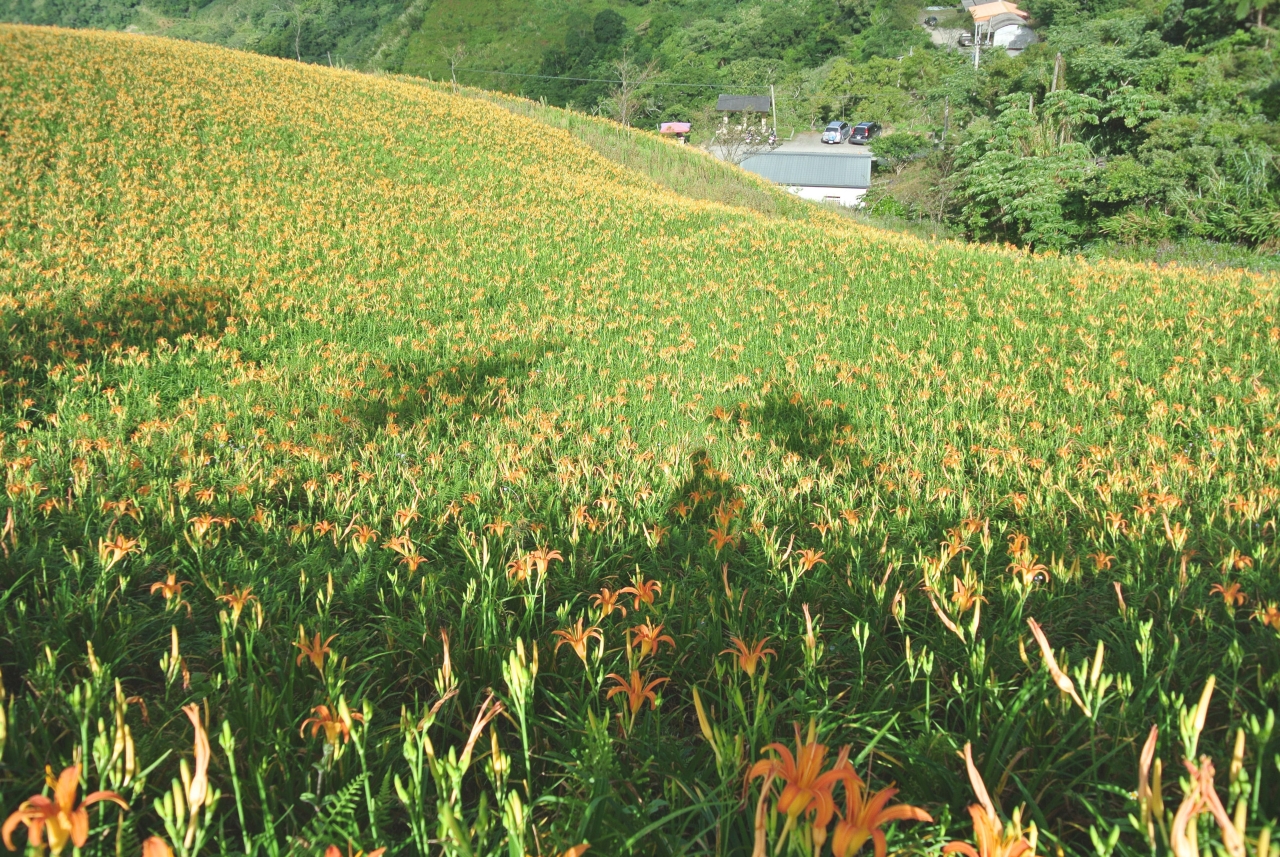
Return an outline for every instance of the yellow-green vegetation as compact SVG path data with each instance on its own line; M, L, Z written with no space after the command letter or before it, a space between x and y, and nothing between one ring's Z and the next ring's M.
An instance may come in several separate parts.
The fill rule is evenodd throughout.
M598 155L567 132L513 113L494 129L491 104L416 85L145 37L0 28L0 501L0 795L8 840L89 854L343 853L609 855L947 853L1269 857L1280 797L1273 715L1280 678L1277 501L1280 497L1280 282L1264 276L1097 263L910 239L829 216L785 217L684 197Z
M606 120L497 91L435 83L404 76L402 81L484 101L502 108L501 112L491 111L487 127L501 129L508 111L535 119L540 123L565 131L606 159L640 173L660 185L691 199L710 201L753 210L764 214L804 219L819 216L820 209L778 189L771 183L719 160L704 150Z

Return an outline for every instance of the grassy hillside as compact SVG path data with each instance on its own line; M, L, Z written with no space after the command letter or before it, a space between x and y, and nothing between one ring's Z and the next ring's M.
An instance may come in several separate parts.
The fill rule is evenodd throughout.
M0 27L0 614L0 804L8 813L76 760L60 791L112 789L130 804L89 809L81 854L136 854L143 837L161 835L177 853L315 854L327 845L400 854L610 854L852 853L870 834L846 802L889 784L931 821L883 822L889 849L919 855L976 834L986 856L996 829L1042 854L1131 856L1214 848L1270 857L1263 834L1280 814L1274 711L1280 679L1277 501L1280 497L1280 282L1269 277L1066 259L914 240L827 217L789 217L680 196L529 116L503 117L504 146L482 135L494 106L422 86L148 37ZM830 774L798 794L775 740ZM1165 776L1134 782L1151 727ZM1187 820L1198 817L1198 844L1186 850Z
M488 125L501 127L507 112L535 119L540 124L564 131L605 159L639 173L686 198L709 201L752 210L767 215L803 219L824 217L821 209L756 176L718 159L698 147L683 145L650 132L628 127L615 122L496 91L459 86L456 94L502 108L501 112L490 110ZM438 92L453 92L453 86L404 76L402 82L428 87ZM499 140L493 143L500 148L508 144Z

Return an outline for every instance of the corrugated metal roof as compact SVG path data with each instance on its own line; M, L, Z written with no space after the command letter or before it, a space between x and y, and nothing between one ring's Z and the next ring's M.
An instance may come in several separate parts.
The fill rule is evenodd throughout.
M766 113L772 111L772 101L770 96L719 95L716 108L720 112L757 112Z
M1028 13L1019 9L1017 5L1006 0L992 0L992 2L983 3L967 8L975 22L984 22L997 15L1007 13L1016 15L1024 19L1028 17Z
M868 155L770 152L746 159L741 165L745 169L778 184L792 186L858 188L870 188L872 157Z
M990 18L986 23L986 30L993 32L1011 26L1016 26L1029 29L1025 21L1020 17L1011 13L1001 13Z

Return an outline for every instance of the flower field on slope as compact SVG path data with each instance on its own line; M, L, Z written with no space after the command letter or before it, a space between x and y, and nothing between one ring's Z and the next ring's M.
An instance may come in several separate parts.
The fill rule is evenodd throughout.
M681 198L595 156L564 133L512 116L493 140L486 105L417 87L174 41L0 27L0 615L0 799L8 845L34 838L96 854L303 854L582 854L848 854L1117 855L1268 857L1280 806L1280 737L1272 730L1280 685L1280 283L1264 277L1083 262L907 239L824 217L790 221Z

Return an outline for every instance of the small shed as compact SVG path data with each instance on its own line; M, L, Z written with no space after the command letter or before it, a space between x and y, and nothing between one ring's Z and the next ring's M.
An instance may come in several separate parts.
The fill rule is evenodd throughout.
M822 202L831 202L848 207L857 207L870 186L873 157L869 154L830 154L775 151L754 156L745 160L741 165L746 170L784 187L801 198Z
M691 123L685 122L664 122L659 124L658 133L662 135L673 135L679 142L685 143L691 131Z
M1007 0L996 0L968 6L968 10L977 28L981 43L1004 48L1009 55L1015 56L1031 44L1038 40L1033 30L1027 25L1028 13L1018 8L1016 4Z
M773 105L771 96L759 96L727 95L723 94L718 97L716 111L724 113L772 113Z

